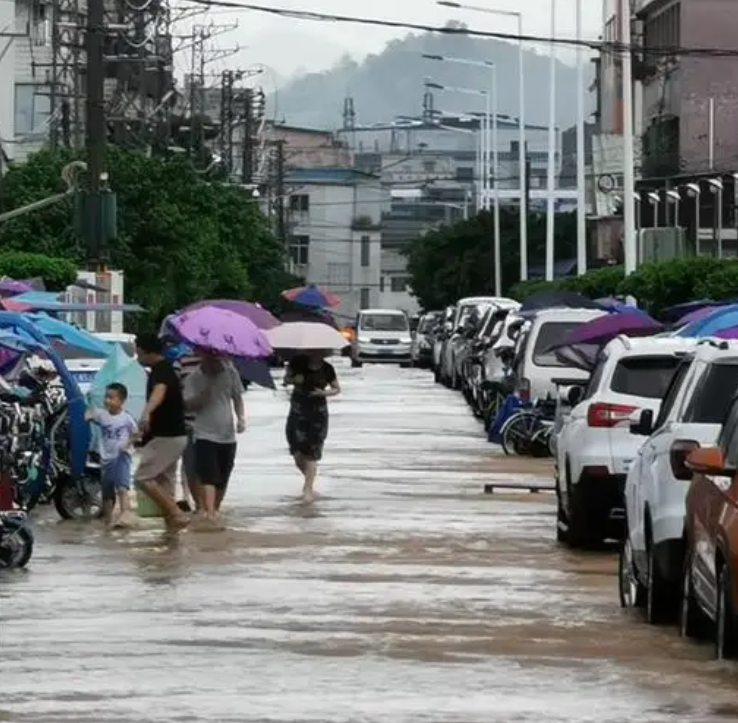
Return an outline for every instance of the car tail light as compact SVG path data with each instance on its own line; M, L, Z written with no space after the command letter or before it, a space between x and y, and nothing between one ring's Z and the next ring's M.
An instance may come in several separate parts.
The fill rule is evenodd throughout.
M520 382L518 389L518 395L522 402L526 403L530 401L531 393L531 387L530 380L523 378Z
M602 428L611 428L628 420L633 413L637 410L637 407L628 405L601 403L594 403L588 408L587 421L589 427Z
M676 440L672 445L670 451L670 462L672 473L677 480L689 481L692 477L692 472L686 465L686 459L690 452L700 447L699 443L693 440Z

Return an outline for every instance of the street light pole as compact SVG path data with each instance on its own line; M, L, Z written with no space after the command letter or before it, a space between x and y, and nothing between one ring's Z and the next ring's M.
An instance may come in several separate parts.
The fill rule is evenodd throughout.
M494 256L495 272L494 276L495 296L500 297L502 296L501 256L500 202L498 188L499 163L498 146L498 90L496 66L492 65L492 73L490 95L492 100L493 116L492 144L493 150L493 167L494 171L493 180L494 206Z
M584 118L585 114L584 83L584 47L582 43L582 0L576 0L576 36L579 43L577 50L577 271L578 275L583 275L587 269L586 216L585 176L585 127Z
M519 128L518 154L519 168L520 210L520 279L524 281L528 279L528 182L527 178L528 168L526 139L525 100L525 51L523 37L523 14L519 12L500 10L457 2L453 0L437 0L437 5L457 9L499 16L513 17L517 18L519 42L519 116L518 120Z
M555 49L556 9L556 0L551 0L551 24L549 99L548 157L547 182L547 207L546 230L545 267L545 280L554 281L554 246L555 224L555 149L556 135L555 131L556 123L556 56Z
M624 242L624 269L626 277L636 270L637 262L637 250L635 220L635 206L634 197L635 193L633 99L631 33L630 0L619 0L619 11L621 26L621 43L623 118L623 194Z

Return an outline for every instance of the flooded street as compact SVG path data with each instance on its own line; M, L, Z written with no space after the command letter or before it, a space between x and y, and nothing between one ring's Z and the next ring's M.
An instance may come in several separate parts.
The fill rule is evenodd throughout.
M157 521L144 521L137 531L108 534L100 527L61 523L46 509L37 525L37 550L28 570L0 577L0 721L120 723L158 722L383 723L553 723L700 722L735 721L738 714L738 666L712 662L710 646L682 642L673 628L653 628L618 609L615 553L582 554L565 551L554 542L555 505L553 495L520 493L483 495L483 483L550 479L549 461L504 458L488 443L460 396L433 384L431 373L390 368L351 370L340 364L343 395L331 403L331 429L317 489L321 496L311 510L296 502L302 484L284 445L287 394L257 390L247 393L250 429L241 439L238 463L227 502L227 532L205 534L185 532L177 544L165 541Z

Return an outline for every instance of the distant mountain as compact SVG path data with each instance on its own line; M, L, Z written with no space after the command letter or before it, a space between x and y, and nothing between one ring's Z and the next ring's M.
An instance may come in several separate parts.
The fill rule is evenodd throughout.
M425 80L429 77L444 85L484 89L490 86L490 72L486 69L424 59L422 53L496 63L499 88L498 112L516 117L518 113L518 46L507 42L471 38L462 35L412 34L389 43L381 53L369 56L359 64L347 55L330 70L294 77L279 90L276 119L292 124L317 128L333 129L341 126L344 100L349 94L354 100L357 124L362 125L392 120L399 115L420 115ZM527 123L548 124L549 61L547 56L532 50L525 53ZM560 61L557 65L557 123L563 129L576 122L576 69ZM446 111L467 112L484 109L484 100L465 94L436 91L435 108ZM587 69L586 84L591 83L592 71Z

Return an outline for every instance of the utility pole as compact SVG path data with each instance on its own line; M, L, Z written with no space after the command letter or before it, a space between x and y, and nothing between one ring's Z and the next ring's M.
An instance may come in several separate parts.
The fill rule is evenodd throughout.
M221 97L220 120L220 131L221 163L229 180L233 173L233 144L234 122L234 83L236 74L232 71L224 71L221 76Z
M253 135L252 112L253 94L251 89L244 89L243 99L244 105L242 120L243 124L243 139L241 151L241 182L244 186L252 183L253 177L254 158L253 153Z
M285 151L284 149L285 141L282 139L275 141L276 149L276 179L275 186L276 196L275 200L276 220L276 231L277 239L286 247L287 243L286 232L286 217L285 196L286 192L285 183Z
M105 32L105 0L89 0L85 40L86 58L86 141L88 176L88 188L86 218L89 261L93 269L97 269L103 264L106 254L104 232L102 196L102 183L108 179L105 171L106 149L106 127L104 97L104 80L105 76L103 55Z

